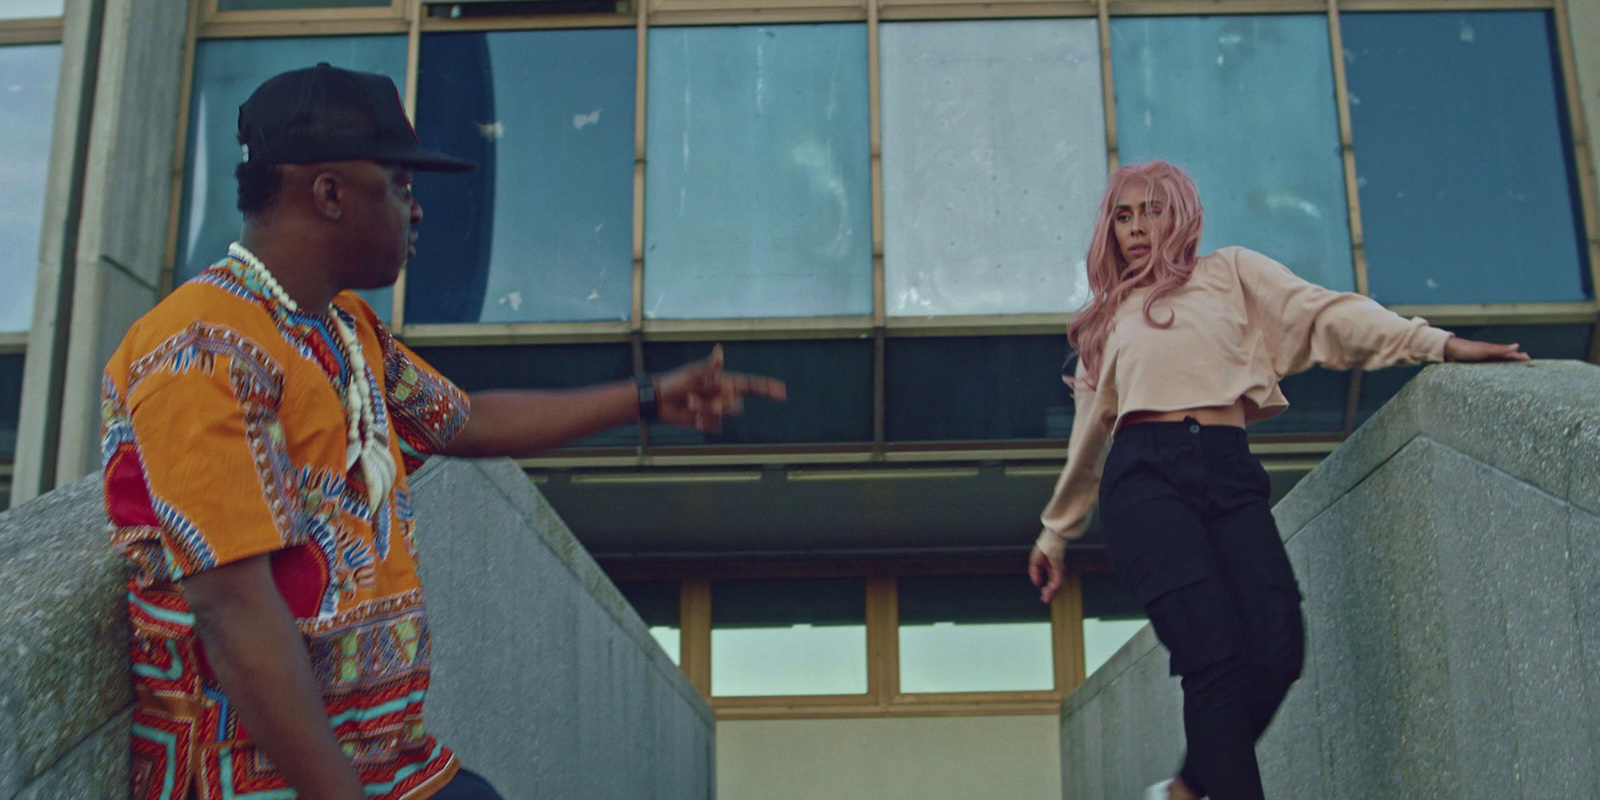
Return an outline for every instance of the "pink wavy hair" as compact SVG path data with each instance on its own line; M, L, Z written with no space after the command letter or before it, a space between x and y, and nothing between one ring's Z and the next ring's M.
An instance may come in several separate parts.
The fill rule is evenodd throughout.
M1098 213L1086 260L1091 299L1069 326L1069 342L1082 359L1090 389L1097 386L1105 342L1115 322L1115 314L1132 291L1145 285L1152 287L1143 302L1144 317L1155 327L1166 328L1174 324L1172 316L1160 323L1150 315L1155 303L1185 284L1195 269L1204 213L1194 182L1182 169L1157 159L1145 163L1124 165L1111 175ZM1152 252L1142 267L1131 270L1116 241L1113 217L1118 198L1124 188L1137 180L1147 183L1150 201L1162 203L1162 217L1168 224L1154 226L1148 231Z

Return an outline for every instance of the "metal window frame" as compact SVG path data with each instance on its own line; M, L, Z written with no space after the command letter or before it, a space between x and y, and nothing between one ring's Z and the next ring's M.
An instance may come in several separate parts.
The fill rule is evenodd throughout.
M1014 462L1065 455L1057 442L1006 442L886 443L884 436L884 350L890 337L1058 335L1072 319L1071 313L896 318L885 313L879 31L883 23L903 20L992 19L1076 17L1096 19L1099 25L1108 168L1119 165L1110 29L1111 19L1124 16L1321 13L1328 19L1357 292L1369 293L1347 85L1342 60L1342 12L1544 10L1554 17L1572 142L1593 284L1600 292L1600 196L1586 134L1565 0L1001 0L634 0L632 14L509 17L450 20L425 16L422 0L393 0L387 8L217 12L217 0L190 0L195 11L185 50L183 97L163 290L170 292L177 244L196 42L200 39L401 33L409 37L405 97L408 111L414 110L420 36L430 32L527 30L634 26L637 35L631 319L624 322L405 325L405 275L395 284L392 326L403 340L416 346L630 343L638 355L644 342L848 338L870 338L874 341L873 442L869 445L834 445L661 448L642 438L637 450L564 451L521 462L528 468L559 466L582 469L620 466L963 461L986 455ZM656 26L864 22L868 39L873 306L871 315L841 317L656 320L643 318L644 177L649 31ZM1600 300L1586 302L1393 306L1397 313L1426 317L1437 325L1591 323L1596 328L1588 360L1600 364ZM1309 455L1327 452L1354 429L1362 381L1357 373L1350 382L1344 430L1334 435L1254 436L1258 447ZM0 22L0 43L9 29L29 26Z

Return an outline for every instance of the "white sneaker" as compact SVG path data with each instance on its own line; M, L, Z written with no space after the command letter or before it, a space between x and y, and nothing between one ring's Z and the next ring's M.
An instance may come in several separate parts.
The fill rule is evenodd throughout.
M1169 800L1169 789L1173 781L1168 779L1147 787L1144 794L1144 800Z

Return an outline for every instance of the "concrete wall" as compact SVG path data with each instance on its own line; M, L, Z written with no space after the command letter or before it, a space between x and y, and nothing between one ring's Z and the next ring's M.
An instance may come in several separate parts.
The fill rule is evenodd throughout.
M1057 719L1053 716L951 717L722 721L717 725L717 783L722 800L1051 800L1061 798Z
M569 797L627 800L707 800L714 797L713 713L649 635L646 628L513 463L441 461L429 464L413 481L419 518L419 548L434 637L435 679L426 707L429 727L457 750L470 767L490 777L508 798ZM0 800L119 800L126 797L130 692L126 651L125 569L108 548L99 479L91 476L0 515L0 701Z
M1269 796L1324 800L1339 798L1600 798L1600 367L1572 362L1542 362L1529 365L1438 366L1428 369L1277 505L1274 511L1304 591L1309 643L1307 669L1258 749ZM1147 628L1064 702L1061 723L1064 798L1135 798L1140 787L1172 774L1182 746L1180 695L1165 654Z

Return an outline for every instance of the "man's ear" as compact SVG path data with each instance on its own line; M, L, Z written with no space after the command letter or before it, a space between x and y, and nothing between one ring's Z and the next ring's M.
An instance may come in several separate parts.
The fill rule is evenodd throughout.
M343 216L343 195L342 176L332 171L323 171L316 174L311 185L313 207L320 216L331 221L339 221Z

